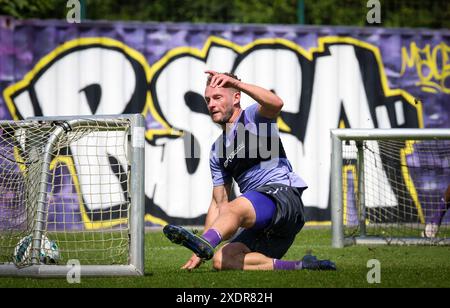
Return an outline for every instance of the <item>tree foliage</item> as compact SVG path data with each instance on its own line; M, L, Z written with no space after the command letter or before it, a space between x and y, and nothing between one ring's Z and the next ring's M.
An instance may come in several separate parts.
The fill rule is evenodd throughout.
M58 2L63 2L56 0L0 0L0 15L8 15L17 18L42 18L39 16L44 16L44 18L49 18L54 11L64 12L64 8L62 6L60 10L56 10Z
M337 25L368 26L366 16L369 9L367 6L368 0L82 0L85 4L87 18L95 20L127 20L169 22L218 23L253 23L276 24L298 24L298 5L300 1L304 1L304 9L305 23L313 25ZM379 0L381 4L381 17L382 23L374 26L399 27L417 27L450 28L450 0ZM0 15L9 15L16 18L65 19L68 11L67 0L0 0Z

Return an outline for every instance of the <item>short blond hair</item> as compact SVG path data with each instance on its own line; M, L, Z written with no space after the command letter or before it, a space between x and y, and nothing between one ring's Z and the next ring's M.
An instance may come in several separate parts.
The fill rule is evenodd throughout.
M242 80L238 78L235 74L227 72L223 72L225 73L220 73L218 74L223 74L239 81L240 81ZM211 82L211 80L213 76L214 75L209 74L207 78L206 85L207 86L209 86ZM241 91L240 90L233 87L231 87L237 91Z

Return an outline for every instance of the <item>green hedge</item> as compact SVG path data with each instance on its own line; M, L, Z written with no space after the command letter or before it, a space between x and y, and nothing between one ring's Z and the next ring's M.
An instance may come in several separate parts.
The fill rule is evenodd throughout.
M256 23L279 24L296 24L300 21L299 4L303 2L305 23L313 25L336 25L367 26L366 17L368 11L367 4L368 0L79 0L85 3L87 19L100 20L123 20L218 23ZM381 6L381 25L374 26L397 27L415 27L450 28L450 0L380 0ZM69 9L66 7L68 0L0 0L0 15L9 15L17 18L64 19Z

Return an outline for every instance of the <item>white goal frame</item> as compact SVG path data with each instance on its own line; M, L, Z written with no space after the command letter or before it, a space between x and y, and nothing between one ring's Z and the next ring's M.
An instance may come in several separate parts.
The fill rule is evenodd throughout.
M358 141L367 140L383 140L387 139L404 140L450 140L450 129L334 129L330 131L331 135L332 150L331 155L331 208L332 230L332 247L339 248L354 244L373 245L385 244L392 245L450 245L450 239L446 238L442 239L424 238L400 238L392 237L386 238L370 236L365 236L365 216L364 183L361 183L364 161L364 153L359 147L357 154L358 200L360 211L360 215L358 218L361 236L349 238L345 238L344 233L344 224L343 217L344 213L343 204L343 182L342 178L343 166L343 161L342 142L348 140Z
M130 177L129 181L130 205L128 216L129 225L128 258L128 264L116 265L80 265L79 272L80 277L121 276L144 276L144 227L145 205L145 185L144 181L145 171L145 126L144 117L140 114L122 114L120 115L101 115L50 117L37 117L29 118L24 121L0 121L10 125L26 126L26 121L54 121L59 123L46 142L41 172L40 188L38 198L38 211L36 217L36 223L33 231L33 250L32 265L25 267L18 267L12 263L0 264L0 276L39 277L67 277L73 267L65 264L57 265L48 265L38 264L36 253L39 249L45 227L45 206L47 190L47 182L52 155L52 150L59 137L64 134L66 127L75 128L91 121L101 122L103 130L116 130L113 124L118 120L129 120L130 126L128 133L128 153L130 160Z

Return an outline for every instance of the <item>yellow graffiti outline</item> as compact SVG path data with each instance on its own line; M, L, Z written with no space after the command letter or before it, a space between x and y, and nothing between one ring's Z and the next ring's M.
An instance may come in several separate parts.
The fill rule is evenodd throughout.
M350 37L329 36L318 38L318 45L307 50L298 45L294 42L283 38L266 38L258 39L246 45L242 46L225 39L214 36L210 36L205 43L202 49L193 48L188 46L177 47L168 52L152 66L151 73L151 79L158 72L174 57L182 55L191 55L201 59L205 59L209 50L214 43L220 46L227 47L239 54L244 53L253 48L259 45L279 44L285 46L301 55L310 61L314 61L314 55L323 53L326 49L326 45L343 43L363 48L371 51L375 57L378 67L381 84L385 97L402 96L411 105L417 110L418 124L420 129L424 127L422 102L417 100L409 93L402 89L390 89L387 77L379 48L369 43ZM420 217L423 218L423 211L417 195L417 191L413 186L411 178L408 170L401 170L404 178ZM283 121L281 117L278 117L277 122L281 132L291 132L291 128ZM323 225L316 222L309 222L308 225ZM147 134L147 138L153 137Z
M343 198L343 220L345 226L347 221L348 207L348 172L350 171L353 175L353 181L354 193L355 197L357 196L358 192L357 177L356 166L352 164L348 165L346 165L342 167L342 171L343 181L342 180L343 188L342 187L343 191L342 190ZM358 214L358 209L357 212Z
M59 164L66 167L69 171L74 185L79 202L80 214L86 230L96 230L106 228L110 228L117 225L122 224L128 224L128 217L124 218L119 218L107 221L93 221L90 219L85 207L82 193L80 189L80 184L75 168L74 162L72 156L60 155L53 159L50 165L50 171L54 170L57 166ZM159 218L155 217L150 214L146 214L144 218L145 221L150 222L164 226L169 223Z
M23 79L18 82L7 87L4 91L3 95L7 106L14 121L15 120L19 120L15 106L12 100L12 96L19 91L29 86L37 74L48 66L53 60L66 51L82 46L97 45L108 47L118 48L135 60L142 66L145 72L147 85L151 79L152 70L144 56L138 51L128 46L124 43L107 37L87 37L85 38L79 38L65 42L54 49L49 53L40 59L30 72L26 74ZM152 101L150 93L147 90L146 103L142 112L144 117L148 111L156 121L164 127L161 129L149 129L150 133L147 135L182 135L170 127L170 126L157 112Z
M357 39L346 37L326 37L321 41L319 38L318 50L323 52L325 44L337 43L333 40L337 39L338 43L344 42L349 44L358 46L370 50L375 56L379 69L381 80L383 90L386 96L403 96L408 103L415 107L417 111L419 128L424 128L422 103L420 100L416 101L414 97L406 91L401 89L390 89L384 68L379 48L368 43L359 41ZM420 219L423 224L425 221L422 208L418 196L408 169L406 165L406 160L405 153L412 154L413 150L414 149L408 150L408 141L403 149L400 151L401 155L402 173L407 187L415 205Z
M49 167L49 171L53 171L57 166L58 164L65 165L68 170L74 185L79 204L80 213L84 226L86 230L95 230L105 228L109 228L119 224L124 224L128 222L128 218L116 219L109 221L103 222L105 221L96 222L91 221L85 207L76 170L75 170L73 158L71 156L63 155L59 155L54 158L51 162ZM19 169L23 176L26 176L27 172L27 168L17 146L15 146L13 150L14 156L19 168ZM148 220L153 222L153 217L149 217L145 216Z
M14 145L13 150L13 156L16 162L21 173L25 176L27 171L27 168L25 164L24 160L21 155L18 147Z
M405 142L405 146L402 150L401 148L400 152L401 170L406 186L412 197L415 205L417 209L419 218L421 223L424 224L425 222L425 218L421 204L419 200L417 191L408 169L406 160L406 156L414 153L414 149L413 145L418 142L412 140L408 140Z
M405 73L407 68L411 68L415 67L416 74L419 79L415 84L417 86L421 86L421 91L431 93L437 94L440 91L446 94L450 94L450 89L445 86L446 77L450 77L450 63L448 63L449 57L448 53L450 50L450 46L442 42L434 46L431 51L431 44L426 44L424 48L420 48L414 41L409 44L410 55L408 52L408 47L404 45L401 49L402 63L400 73L400 77ZM441 72L439 72L437 57L439 50L442 56L441 60L442 64ZM422 66L426 66L430 71L428 75L424 75L422 71ZM431 80L437 80L439 83ZM421 58L423 54L425 58Z
M343 183L342 181L343 191L343 225L345 226L347 221L348 207L348 172L351 171L353 178L353 186L355 199L355 203L359 199L358 192L359 187L358 182L358 177L357 168L355 164L349 164L342 167L342 177ZM342 118L339 122L339 128L341 129L346 128L345 123ZM360 210L357 203L355 204L355 209L358 216L357 219L359 225L359 220ZM365 220L366 225L370 224L370 220L367 217Z
M331 221L307 221L305 224L305 226L309 227L326 226L331 226Z
M342 167L342 177L343 193L342 191L343 197L343 224L346 225L348 209L348 201L347 197L348 193L348 174L347 176L348 171L352 172L353 174L353 182L354 192L356 196L358 187L357 182L357 178L356 165L352 164L350 164ZM341 129L346 128L345 123L343 119L341 119L340 118L338 127Z
M141 65L145 72L147 85L149 84L151 73L151 69L145 57L138 51L128 46L124 43L107 37L87 37L85 38L79 38L68 41L60 45L39 60L33 68L26 74L22 80L9 86L4 90L3 95L7 107L13 119L18 121L17 111L12 98L14 94L29 86L37 74L47 67L54 60L60 55L65 52L80 46L101 45L101 46L118 48L135 60ZM156 121L164 127L161 129L148 129L145 136L162 135L172 135L181 136L180 132L173 129L157 112L153 104L149 91L147 91L146 98L146 102L142 113L145 117L148 111ZM84 225L87 230L91 230L101 228L104 226L112 226L122 223L122 221L112 221L107 224L103 222L91 222L86 212L82 198L79 198L80 211ZM66 164L73 179L76 187L77 194L80 194L79 182L76 171L73 164L73 159L70 163L67 158L57 156L51 164L62 163ZM163 223L167 224L167 222L149 214L145 214L145 221L156 223ZM22 172L26 172L26 167L19 164L19 167ZM15 155L21 159L19 153L15 150ZM17 160L19 162L24 160Z
M378 67L383 91L386 97L397 96L403 96L407 102L416 108L418 112L418 117L419 127L423 128L422 104L419 100L416 103L414 97L406 91L401 89L392 89L389 87L381 55L379 48L369 43L350 37L328 36L318 38L318 46L306 50L292 41L282 38L267 38L257 39L246 45L242 46L222 38L214 36L209 36L201 50L199 49L187 46L178 47L170 50L159 60L152 65L150 72L150 80L152 80L156 73L160 71L172 58L182 55L191 55L203 59L205 59L212 44L216 44L220 46L229 48L239 54L244 53L253 48L260 45L280 44L285 46L301 55L310 61L313 61L314 55L323 53L326 49L326 44L331 44L344 43L360 47L371 51L375 57ZM285 128L290 130L286 124L283 121Z
M146 214L145 217L145 221L150 222L154 224L160 225L164 227L164 226L168 224L168 222L160 218L154 216L150 214Z
M208 51L213 43L229 48L239 53L243 53L258 45L267 44L281 44L300 54L308 60L313 61L315 53L324 53L327 44L331 44L344 43L360 47L371 51L375 58L379 68L379 72L382 88L386 97L395 96L403 96L408 103L415 107L417 111L419 127L423 129L423 114L421 101L416 102L413 96L406 91L401 89L390 89L379 49L373 45L351 37L328 36L318 38L318 45L307 50L293 42L282 38L268 38L258 39L246 45L242 46L225 39L214 36L210 36L205 43L202 49L199 49L187 46L174 48L169 51L151 67L147 63L146 59L142 54L119 41L105 37L95 38L80 38L69 41L61 45L40 60L31 71L27 73L21 81L6 88L4 92L5 101L10 112L14 120L18 120L15 107L12 101L12 95L26 87L30 84L36 74L41 70L60 54L65 51L81 45L100 44L100 45L119 48L132 57L141 64L145 71L147 83L150 83L157 72L168 62L174 57L179 55L186 54L196 56L205 60ZM181 136L182 133L172 128L157 112L151 96L151 93L147 92L147 98L143 113L144 117L148 111L156 121L160 123L163 127L162 129L150 129L146 131L146 139L151 140L157 135L164 135ZM282 131L289 132L291 128L280 118L276 120ZM417 194L413 188L413 199L418 201ZM408 177L404 178L407 183L410 179L408 171L405 173ZM419 210L420 204L415 203ZM155 217L155 221L160 219Z
M86 230L94 230L106 228L110 228L116 225L121 224L128 224L128 218L121 218L115 219L108 221L98 221L100 222L91 221L85 207L81 190L80 189L80 183L77 175L72 157L64 155L60 155L53 159L50 165L50 171L54 170L58 164L66 166L73 180L74 185L79 202L80 214Z

